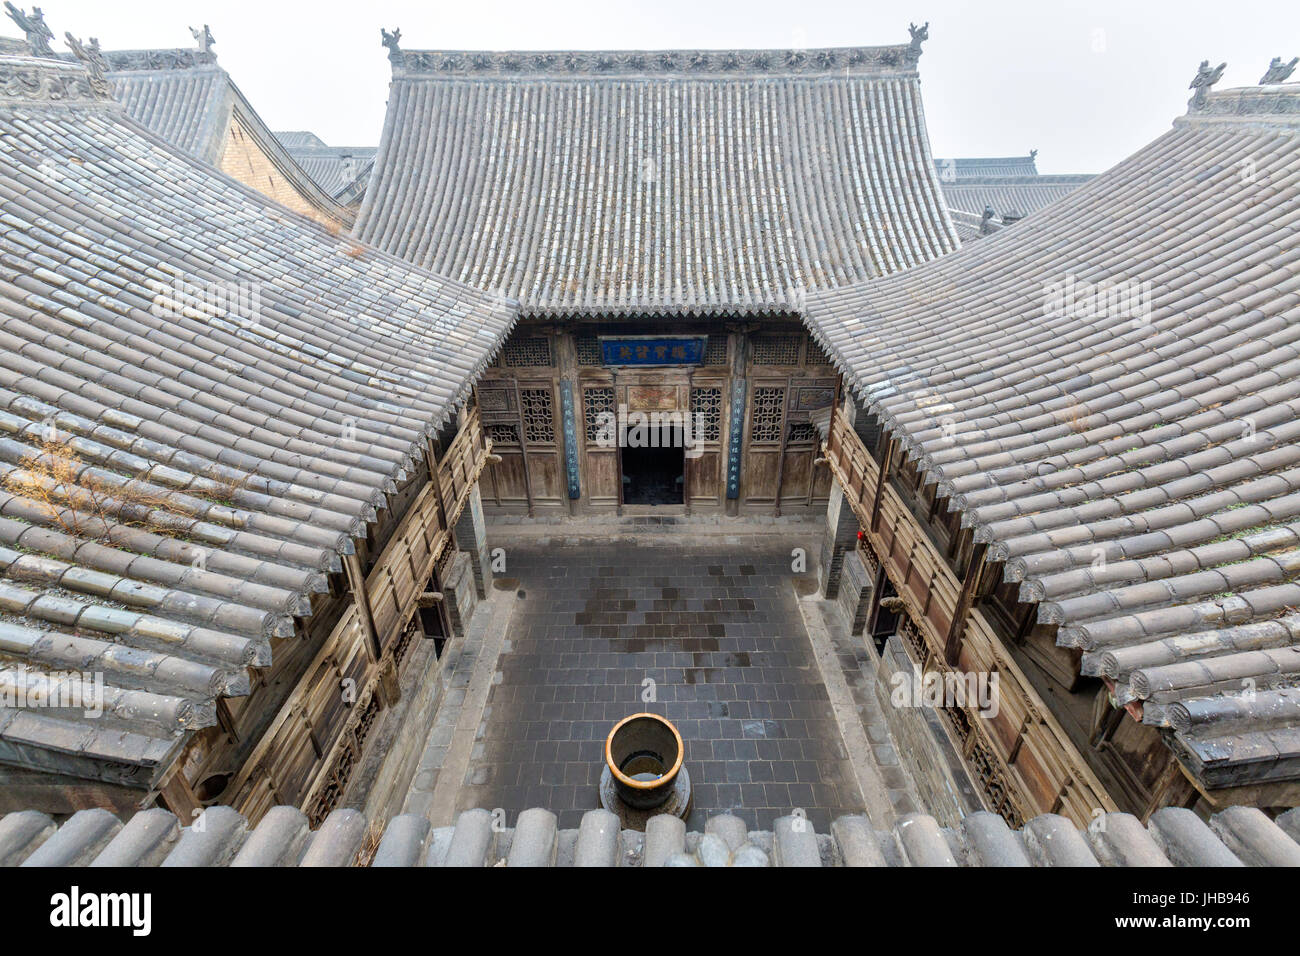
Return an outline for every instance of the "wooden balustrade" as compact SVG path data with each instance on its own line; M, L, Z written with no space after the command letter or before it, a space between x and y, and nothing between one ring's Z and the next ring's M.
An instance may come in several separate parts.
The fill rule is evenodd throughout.
M963 597L963 581L954 573L894 488L880 478L880 466L863 445L842 407L835 410L825 449L833 473L870 546L907 609L929 651L923 663L927 671L998 674L1000 702L996 716L980 718L973 708L967 708L972 732L963 743L967 758L977 749L981 760L993 759L997 764L993 774L1014 791L1008 796L1024 817L1046 812L1059 812L1080 825L1088 824L1097 810L1113 811L1117 807L1015 661L980 609Z
M435 467L436 480L428 481L418 493L362 583L359 570L349 584L365 604L349 603L227 789L230 802L253 822L277 802L299 805L317 818L333 807L361 753L367 735L381 705L378 677L395 666L409 636L402 636L425 593L437 561L452 540L452 528L468 502L491 449L482 432L477 411L472 411ZM375 648L368 633L373 626Z

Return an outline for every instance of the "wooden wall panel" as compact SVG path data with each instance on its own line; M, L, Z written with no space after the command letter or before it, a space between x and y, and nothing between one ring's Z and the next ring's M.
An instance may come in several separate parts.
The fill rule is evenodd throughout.
M493 453L503 459L489 470L489 480L483 483L482 490L485 502L507 507L528 506L528 493L525 479L524 458L517 446L512 447L493 444Z
M592 505L609 507L618 503L620 477L618 467L618 454L616 449L606 449L587 445L583 495Z
M692 505L717 505L721 502L723 490L722 455L718 450L706 450L697 458L687 457L685 461L685 483Z

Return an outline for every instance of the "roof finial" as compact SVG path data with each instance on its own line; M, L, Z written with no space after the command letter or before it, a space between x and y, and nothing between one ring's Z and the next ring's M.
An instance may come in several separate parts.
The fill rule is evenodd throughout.
M97 38L91 38L88 48L69 32L65 32L65 41L69 48L86 69L91 87L95 93L105 96L112 96L112 88L106 76L108 66L100 50Z
M911 42L909 48L909 52L914 56L919 56L922 51L922 43L928 39L928 20L919 28L913 23L909 23L909 33L911 37Z
M1260 85L1280 84L1286 81L1291 75L1300 61L1300 57L1294 58L1288 63L1283 63L1281 57L1273 57L1268 69L1259 82Z
M1203 60L1198 68L1198 71L1188 88L1195 91L1193 96L1189 101L1189 110L1200 110L1205 108L1210 88L1221 78L1226 66L1226 62L1222 63L1217 67L1211 69L1208 60Z
M11 19L23 30L33 56L54 58L55 54L49 42L55 36L45 23L42 10L35 6L30 17L23 9L15 7L9 0L5 0L5 6Z
M391 33L385 29L381 28L382 43L388 50L388 56L391 63L395 64L400 60L402 53L399 47L401 32L400 28L395 28Z
M215 39L209 28L209 25L204 24L201 30L194 28L189 28L191 34L197 43L200 53L211 53L211 47L215 44Z

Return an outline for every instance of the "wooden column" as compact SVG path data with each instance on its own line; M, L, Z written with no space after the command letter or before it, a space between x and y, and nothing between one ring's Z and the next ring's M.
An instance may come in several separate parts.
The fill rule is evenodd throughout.
M563 461L570 514L577 515L582 481L582 457L584 453L576 432L581 425L579 417L582 413L580 402L581 394L578 381L578 368L576 344L572 331L557 329L554 339L559 375L559 426Z
M960 653L961 643L969 613L977 596L984 567L987 543L975 544L954 612L954 616L945 639L945 659L950 666L956 664Z
M780 449L778 457L776 483L774 498L774 516L779 517L781 513L780 507L787 442L788 420L789 407L794 389L794 379L787 377L783 400L780 428Z
M518 435L521 452L528 516L535 517L535 511L528 457L528 448L526 436L526 429L519 386L517 377L512 376L511 381L514 393L518 425Z
M378 661L382 655L382 647L370 611L365 580L357 555L354 553L343 556L344 567L356 607L364 628L366 637L365 645L369 659L373 663Z
M893 460L897 443L895 439L889 438L887 443L883 460L879 472L877 485L874 493L871 517L871 528L873 532L878 530L880 506L885 486Z

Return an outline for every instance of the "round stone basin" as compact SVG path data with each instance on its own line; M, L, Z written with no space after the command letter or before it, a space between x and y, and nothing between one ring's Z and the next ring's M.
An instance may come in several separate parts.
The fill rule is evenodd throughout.
M636 810L646 810L659 807L673 794L674 784L682 765L684 748L681 736L673 724L664 718L651 713L639 713L625 718L613 727L605 742L605 760L620 800Z

